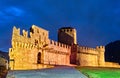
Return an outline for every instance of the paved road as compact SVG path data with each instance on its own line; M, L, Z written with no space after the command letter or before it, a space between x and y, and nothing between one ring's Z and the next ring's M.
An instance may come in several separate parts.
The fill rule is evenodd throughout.
M59 67L45 69L35 70L31 70L27 71L29 70L21 71L9 71L8 76L7 74L7 78L88 78L82 74L74 68L73 67L63 66L57 66ZM13 76L15 77L12 77Z

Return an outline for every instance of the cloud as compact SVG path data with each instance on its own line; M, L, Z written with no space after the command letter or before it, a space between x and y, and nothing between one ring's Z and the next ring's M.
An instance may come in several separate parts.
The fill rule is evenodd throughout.
M17 25L15 26L25 29L29 28L32 24L34 24L44 28L50 31L50 38L55 39L54 33L55 34L57 30L57 29L63 26L72 26L76 28L78 33L78 40L79 44L83 43L84 44L94 46L98 44L104 44L104 45L109 42L116 39L120 39L120 31L119 33L120 25L120 1L118 0L51 0L27 0L5 0L0 3L0 22L1 26L0 27L0 31L5 33L6 36L8 32L7 30L4 30L9 28L11 30L10 32L12 32L12 27L13 25ZM5 29L1 30L1 27L5 28ZM6 39L8 39L7 36ZM10 28L8 27L11 27L11 29ZM1 36L1 32L0 34Z
M16 7L10 6L12 7L8 7L0 11L0 23L7 23L13 21L13 20L18 18L19 17L23 16L25 13L26 12L21 9Z
M14 16L20 16L24 14L24 11L16 7L9 7L4 10L4 11L7 15Z

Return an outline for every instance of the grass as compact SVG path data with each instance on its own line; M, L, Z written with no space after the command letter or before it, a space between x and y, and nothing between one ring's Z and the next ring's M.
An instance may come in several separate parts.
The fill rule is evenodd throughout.
M76 69L77 69L84 74L89 78L120 78L120 69L114 68L103 68L89 67L76 67Z

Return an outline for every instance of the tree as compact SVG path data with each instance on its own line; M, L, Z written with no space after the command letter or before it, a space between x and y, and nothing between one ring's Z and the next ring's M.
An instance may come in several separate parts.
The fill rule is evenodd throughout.
M115 62L120 63L120 40L119 40L112 42L106 45L105 48L105 61Z

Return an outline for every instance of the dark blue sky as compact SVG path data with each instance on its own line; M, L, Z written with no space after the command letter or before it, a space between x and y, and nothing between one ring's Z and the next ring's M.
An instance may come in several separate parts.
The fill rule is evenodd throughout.
M11 46L11 42L12 30L13 26L19 27L19 28L28 30L31 26L33 24L34 24L43 28L49 30L50 35L50 39L57 40L57 29L64 26L71 26L76 28L77 30L77 39L79 44L91 47L94 47L98 45L105 45L112 41L119 40L120 40L120 0L0 0L0 50L7 51Z

